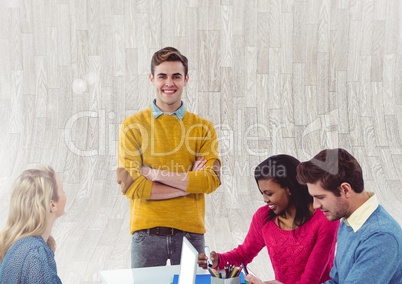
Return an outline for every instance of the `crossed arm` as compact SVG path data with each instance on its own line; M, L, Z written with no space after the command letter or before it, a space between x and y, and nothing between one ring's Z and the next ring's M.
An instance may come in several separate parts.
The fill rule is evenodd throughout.
M153 200L160 200L174 198L188 195L189 193L185 191L187 187L189 179L188 173L179 173L171 172L164 170L160 170L154 169L146 166L141 168L141 172L146 179L153 182L152 185L152 189L150 199ZM199 157L195 162L191 170L192 171L199 171L203 170L207 161L204 157Z
M216 134L212 126L201 128L204 133L206 128L210 131L202 134L200 138L203 143L194 152L204 154L195 161L191 169L187 172L171 172L144 166L142 148L147 149L147 139L146 130L140 123L134 122L126 124L122 124L119 135L118 168L116 169L117 179L117 183L120 185L121 191L128 199L161 200L175 198L185 196L189 194L210 193L214 191L220 184L220 161L217 155L217 147ZM149 165L153 163L144 163Z
M190 193L186 191L189 181L189 172L179 173L155 169L145 166L141 168L141 174L148 182L152 182L151 192L149 200L162 200L180 197L188 195ZM117 170L118 184L120 184L122 193L125 194L134 182L134 180L126 169L120 167ZM207 161L204 157L198 157L191 170L193 172L201 171L205 168ZM220 176L220 162L216 160L213 166L213 170L219 179Z

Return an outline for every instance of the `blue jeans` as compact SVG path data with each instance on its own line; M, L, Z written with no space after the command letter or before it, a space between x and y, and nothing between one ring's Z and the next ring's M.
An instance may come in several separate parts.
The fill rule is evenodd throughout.
M157 266L165 266L168 259L170 259L171 266L180 264L181 252L183 237L184 236L188 239L197 250L199 252L204 252L204 248L205 242L203 234L199 234L186 232L179 232L174 235L165 236L161 236L149 234L145 231L137 231L132 235L131 252L131 268L135 268Z

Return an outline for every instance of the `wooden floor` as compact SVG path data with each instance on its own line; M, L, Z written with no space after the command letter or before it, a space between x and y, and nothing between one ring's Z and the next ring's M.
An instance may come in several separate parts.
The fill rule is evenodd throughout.
M254 166L271 154L287 153L306 161L323 148L343 147L352 152L362 164L367 190L376 192L381 202L397 221L402 224L402 4L400 0L177 0L1 0L0 9L0 221L1 228L5 225L12 182L24 168L37 164L51 164L62 177L68 200L65 214L57 223L53 231L58 244L56 257L59 273L63 283L100 283L99 270L130 268L129 204L127 199L120 195L115 176L118 127L124 117L147 107L154 96L148 77L151 54L164 46L175 46L188 56L190 64L190 79L185 96L186 108L211 120L218 130L223 167L222 184L218 190L207 197L206 234L207 245L220 252L236 247L244 239L253 213L263 203L252 176ZM265 249L249 267L261 278L272 279L273 273Z

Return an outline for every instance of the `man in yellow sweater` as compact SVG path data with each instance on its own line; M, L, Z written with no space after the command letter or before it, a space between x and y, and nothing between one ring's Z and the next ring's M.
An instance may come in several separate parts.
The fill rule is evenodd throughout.
M205 227L204 221L205 213L205 195L215 191L220 184L220 160L218 156L218 144L216 132L211 122L185 110L184 105L181 99L183 90L189 79L187 58L176 49L171 47L164 47L152 56L150 80L155 89L156 97L149 108L126 118L121 125L119 136L117 179L123 194L130 199L130 231L132 235L131 254L131 268L166 265L168 258L173 266L180 263L181 249L183 236L186 236L199 252L203 252Z

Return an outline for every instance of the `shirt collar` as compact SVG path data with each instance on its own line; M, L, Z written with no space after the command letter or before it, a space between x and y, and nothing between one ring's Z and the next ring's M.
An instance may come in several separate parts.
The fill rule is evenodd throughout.
M379 205L378 199L376 195L372 192L367 192L368 196L369 194L369 199L364 203L356 210L346 219L344 219L345 224L348 226L352 227L353 231L356 233L364 224L371 215L377 208Z
M155 119L164 114L165 115L175 115L181 120L183 119L185 111L184 103L182 101L180 108L175 111L171 113L166 113L161 110L156 104L156 99L154 99L151 105L151 109L154 117Z

